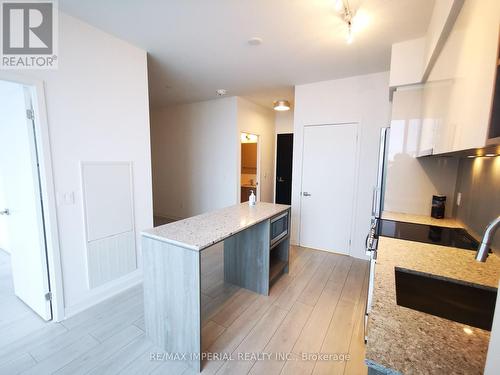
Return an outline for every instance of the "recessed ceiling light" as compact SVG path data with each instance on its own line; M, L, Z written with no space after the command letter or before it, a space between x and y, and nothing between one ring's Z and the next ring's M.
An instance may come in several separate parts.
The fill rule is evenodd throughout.
M473 155L468 155L467 158L474 158L477 156Z
M495 155L496 154L489 153L484 155L486 156L484 157L494 157Z
M290 103L286 100L278 100L273 103L273 109L277 111L288 111L290 108Z
M225 89L220 89L216 90L216 95L219 96L225 96L227 94L227 90Z
M252 46L257 46L263 43L263 39L259 37L253 37L248 40L248 44Z

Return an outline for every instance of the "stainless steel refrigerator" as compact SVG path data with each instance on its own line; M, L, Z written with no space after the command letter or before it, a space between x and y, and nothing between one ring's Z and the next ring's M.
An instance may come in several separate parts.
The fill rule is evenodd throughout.
M379 222L381 218L383 210L386 171L387 165L387 153L389 137L389 128L385 127L380 130L377 178L376 186L373 187L372 198L372 213L371 224L366 239L366 255L370 258L369 277L369 281L365 314L364 328L365 334L365 341L366 343L368 332L368 318L371 311L373 293L374 279L374 275L377 256L378 238L377 234Z

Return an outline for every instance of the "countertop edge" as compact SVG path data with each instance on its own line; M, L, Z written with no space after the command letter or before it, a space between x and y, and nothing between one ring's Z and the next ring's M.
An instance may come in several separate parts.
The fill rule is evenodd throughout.
M145 232L141 232L140 235L148 238L167 243L188 249L189 250L198 252L203 250L205 248L211 246L211 245L202 248L202 247L191 245L177 241L163 237L158 236L150 233Z
M238 231L228 233L227 235L218 238L211 242L205 245L199 246L186 243L153 234L146 231L141 231L140 234L145 237L166 243L167 243L193 251L198 252L202 251L224 240L253 226L280 214L291 209L291 206L287 205L282 205L287 207L284 207L280 210L271 214L266 215L258 220L247 224L239 229ZM188 220L188 218L183 220Z
M397 371L386 367L374 361L369 359L365 359L365 363L366 365L383 374L390 375L401 375L403 374Z

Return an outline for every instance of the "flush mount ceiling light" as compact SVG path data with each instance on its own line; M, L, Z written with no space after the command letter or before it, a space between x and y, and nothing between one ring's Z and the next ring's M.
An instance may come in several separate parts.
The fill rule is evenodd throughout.
M286 100L278 100L273 103L273 109L277 111L288 111L290 108L290 103Z
M220 89L216 90L216 95L219 96L225 96L227 94L227 90L225 89Z
M369 19L366 12L361 11L352 9L349 3L349 0L335 0L335 10L339 13L341 18L346 25L347 29L346 42L350 45L354 40L354 33L360 30L368 25Z
M253 37L248 40L248 44L252 46L257 46L263 43L263 39L259 37Z

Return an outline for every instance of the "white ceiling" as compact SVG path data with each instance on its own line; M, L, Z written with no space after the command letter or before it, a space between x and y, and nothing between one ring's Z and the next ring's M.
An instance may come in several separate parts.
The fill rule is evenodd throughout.
M334 0L123 0L84 1L80 0L58 0L61 10L144 49L149 52L150 93L152 106L159 107L174 103L189 102L215 98L215 89L226 88L229 95L245 96L269 108L273 100L281 98L293 100L293 85L380 71L389 69L391 43L422 36L427 28L435 0L350 0L351 4L369 17L369 22L365 29L355 34L355 41L352 45L345 44L346 28L334 9ZM261 37L264 42L259 46L250 46L246 41L253 36Z

